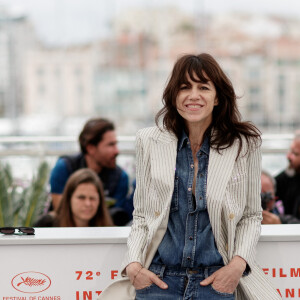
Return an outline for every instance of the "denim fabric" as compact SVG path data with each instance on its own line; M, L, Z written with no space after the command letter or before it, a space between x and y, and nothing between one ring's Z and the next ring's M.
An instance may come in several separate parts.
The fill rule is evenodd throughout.
M204 286L200 286L200 282L222 267L219 266L213 267L195 268L169 267L152 264L149 269L151 271L157 275L168 285L168 289L165 290L161 289L154 284L150 285L150 286L140 290L136 290L136 300L212 300L220 300L224 299L229 300L234 300L235 298L234 294L224 293L215 290L212 285Z
M184 132L178 142L177 153L174 190L172 198L171 206L168 225L166 233L156 253L152 262L158 264L163 264L169 266L193 267L208 266L217 266L224 265L223 260L216 247L208 214L206 202L206 192L209 151L210 147L208 138L206 137L200 149L197 154L198 162L198 168L195 191L195 197L193 197L192 188L194 173L194 163L189 140Z

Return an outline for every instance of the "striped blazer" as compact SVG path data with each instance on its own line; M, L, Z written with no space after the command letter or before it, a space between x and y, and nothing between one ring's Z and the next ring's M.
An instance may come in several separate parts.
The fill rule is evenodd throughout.
M249 275L241 278L235 293L236 300L271 300L282 299L269 282L264 274L255 261L255 249L260 235L261 223L261 202L260 197L261 155L259 147L253 147L247 151L247 144L243 142L243 146L240 156L236 159L238 152L239 143L235 142L231 147L219 152L212 148L210 150L207 180L207 207L217 247L226 265L237 254L246 260L251 270ZM176 136L167 131L155 127L140 130L137 134L136 144L137 162L137 185L134 197L134 217L130 235L127 242L128 248L121 268L124 277L111 285L100 294L99 300L133 300L135 296L135 291L124 271L126 266L132 262L140 262L144 267L148 268L167 229L169 213L174 186L174 181L177 150L177 140Z

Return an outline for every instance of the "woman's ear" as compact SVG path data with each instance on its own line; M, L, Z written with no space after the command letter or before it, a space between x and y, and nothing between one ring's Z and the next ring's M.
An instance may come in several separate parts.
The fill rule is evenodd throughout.
M217 106L219 103L217 96L214 101L214 106Z

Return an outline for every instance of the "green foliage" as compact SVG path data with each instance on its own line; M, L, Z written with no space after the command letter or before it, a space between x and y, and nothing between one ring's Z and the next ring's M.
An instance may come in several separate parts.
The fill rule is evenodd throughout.
M30 186L23 186L14 182L10 166L6 165L4 166L0 165L0 227L7 226L32 226L43 212L45 206L48 198L47 186L49 171L48 163L44 162L39 165L38 169L37 176L33 178L29 185Z

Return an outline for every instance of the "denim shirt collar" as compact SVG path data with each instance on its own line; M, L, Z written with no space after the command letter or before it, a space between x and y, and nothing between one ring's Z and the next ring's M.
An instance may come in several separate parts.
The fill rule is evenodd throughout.
M178 149L176 150L180 151L181 150L183 146L185 146L188 141L189 141L188 137L185 132L183 129L180 137L178 141Z
M183 147L187 146L186 145L189 141L189 139L185 131L183 130L182 129L182 133L178 141L178 150L176 151L180 151ZM209 155L210 145L209 140L209 135L206 135L200 149L200 151L206 153L204 154Z

